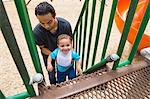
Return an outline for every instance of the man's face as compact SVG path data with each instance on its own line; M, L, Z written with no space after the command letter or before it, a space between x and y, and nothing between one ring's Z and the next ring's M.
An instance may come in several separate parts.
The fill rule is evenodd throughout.
M51 31L52 30L55 28L55 23L56 25L55 18L53 18L51 13L49 13L45 15L37 15L37 18L42 26L46 29Z

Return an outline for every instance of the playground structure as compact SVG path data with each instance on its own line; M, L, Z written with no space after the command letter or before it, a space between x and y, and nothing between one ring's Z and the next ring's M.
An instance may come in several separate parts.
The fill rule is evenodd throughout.
M141 21L143 17L145 11L148 4L149 0L139 0L139 2L137 6L136 12L134 17L133 20L130 31L129 32L128 40L132 45L134 42L134 40L138 31L139 28L142 21ZM130 0L120 0L118 3L117 11L116 12L115 21L118 28L120 32L121 34L122 32L122 31L124 23L123 15L124 15L128 8L130 3ZM146 48L150 46L150 35L147 34L149 33L145 33L144 35L143 33L143 36L138 47L138 51L139 51L144 48Z
M105 41L102 53L101 60L95 64L95 57L97 53L98 44L99 40L100 32L105 4L105 0L102 0L101 2L99 18L97 28L95 44L93 49L91 49L91 42L90 40L92 37L94 20L95 16L95 12L96 0L93 0L92 10L90 22L90 27L87 26L88 20L89 14L88 16L89 8L88 10L89 5L89 1L85 0L83 7L76 26L74 32L74 48L79 52L82 57L82 67L84 71L85 75L75 78L74 80L65 82L59 85L53 87L45 86L44 83L40 83L38 87L39 87L40 96L34 98L41 99L47 99L44 97L59 98L72 98L76 97L87 98L114 98L112 97L119 98L117 97L126 98L134 98L138 97L145 98L149 98L150 86L149 87L150 77L150 67L149 69L150 64L143 60L137 64L129 65L131 64L143 34L149 19L150 4L150 0L147 0L147 4L146 9L144 14L138 31L134 41L132 49L127 60L120 62L120 59L116 60L113 65L112 71L108 71L106 67L107 59L109 56L105 59L107 47L108 44L115 13L116 11L118 0L114 0L112 6ZM12 30L7 17L2 1L0 1L1 13L0 17L0 21L2 22L0 26L14 60L21 76L28 91L11 97L12 98L18 98L22 99L23 98L36 96L35 92L32 86L33 85L29 85L29 77L21 56L20 52L15 41ZM23 0L15 0L15 2L22 25L28 45L33 61L37 73L42 73L42 71L38 57L35 45L33 42L32 31L25 4ZM116 55L120 56L121 58L124 47L126 41L128 37L128 34L130 29L135 11L138 4L138 0L131 0L131 1L127 17L124 26L122 26L122 34ZM0 90L0 98L6 98ZM93 51L92 58L89 57L90 53L90 49ZM87 45L86 42L86 38L89 37ZM9 39L8 40L8 35L13 38ZM13 45L14 49L10 49ZM89 64L89 60L93 61ZM91 30L87 31L88 27ZM89 33L89 36L85 35ZM127 65L127 67L121 67ZM96 73L95 70L99 70ZM84 47L87 46L87 49ZM122 1L124 0L119 0Z

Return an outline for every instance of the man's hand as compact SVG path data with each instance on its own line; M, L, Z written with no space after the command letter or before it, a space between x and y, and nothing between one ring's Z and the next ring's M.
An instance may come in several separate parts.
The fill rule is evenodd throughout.
M44 47L44 45L40 45L42 46L39 46L43 54L48 55L50 55L51 51L49 49Z

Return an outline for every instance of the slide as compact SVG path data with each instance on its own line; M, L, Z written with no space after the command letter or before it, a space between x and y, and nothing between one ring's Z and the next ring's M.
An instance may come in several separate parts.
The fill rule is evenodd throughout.
M139 27L145 12L146 8L148 4L149 0L139 0L136 11L134 16L133 21L131 25L131 26L128 36L128 40L132 45L134 42L134 40L138 31ZM120 32L121 34L124 26L125 20L125 18L127 14L128 9L130 4L130 0L119 0L118 3L117 10L116 8L115 21L117 26ZM147 34L150 34L150 33L144 33L142 38L138 47L138 51L139 51L144 48L150 47L150 35Z

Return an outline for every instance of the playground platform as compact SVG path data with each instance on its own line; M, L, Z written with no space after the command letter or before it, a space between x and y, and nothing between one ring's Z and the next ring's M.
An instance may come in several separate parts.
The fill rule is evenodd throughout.
M135 64L124 67L121 68L113 71L111 70L108 71L106 68L99 70L93 73L76 78L75 79L71 81L67 81L63 83L58 86L58 85L50 87L49 86L47 87L42 86L43 89L40 90L43 91L41 95L33 98L34 99L49 99L51 96L51 99L64 99L62 98L69 99L90 99L89 97L91 97L91 99L104 99L102 98L113 99L118 99L116 98L125 99L133 99L149 99L150 97L150 64L144 61L140 61Z
M26 90L15 93L17 94L8 95L5 93L6 87L0 89L0 99L24 99L28 98L39 99L58 99L62 98L69 99L121 99L150 99L150 61L149 38L148 34L146 39L142 37L146 34L147 27L149 27L150 4L150 0L145 0L144 10L139 10L144 12L142 18L138 23L139 28L136 32L136 37L132 38L132 44L129 40L129 37L133 37L133 32L129 32L133 28L133 24L135 21L136 15L142 15L136 13L142 0L129 0L127 8L124 11L127 13L123 14L122 13L118 14L120 18L124 15L123 22L120 33L116 32L116 27L114 23L116 13L119 9L118 5L122 2L127 2L127 0L114 0L111 2L106 2L106 0L85 0L77 20L73 33L73 47L76 52L78 52L82 59L81 63L81 67L83 71L84 75L78 77L72 80L67 81L60 84L48 86L43 77L45 78L43 73L44 73L35 43L32 31L32 29L28 12L29 9L34 10L27 6L25 0L14 0L16 14L20 16L18 21L22 27L18 28L17 29L21 29L23 33L17 32L12 30L17 30L13 27L15 24L16 20L11 23L11 19L7 16L10 14L14 17L16 17L14 12L10 13L5 8L6 2L0 1L0 22L1 33L0 37L6 42L4 49L1 54L2 58L8 60L3 62L4 65L1 65L2 72L4 66L7 70L7 73L1 74L0 81L4 81L3 79L4 77L6 83L1 84L1 86L5 86L3 84L9 85L11 79L15 85L13 86L13 92L17 91L16 85L19 86L19 89L24 87ZM32 61L30 62L33 66L34 74L35 75L40 74L43 81L38 82L36 78L33 84L30 84L31 78L33 78L30 71L32 69L27 69L30 65L29 66L27 58L23 58L24 55L21 52L25 50L24 47L21 51L19 43L23 44L23 42L18 40L16 34L19 34L19 39L23 36L27 44L26 48ZM15 66L12 64L8 65L10 59L7 57L8 53L12 56L11 58ZM142 40L149 42L147 43L141 43L145 46L139 49L140 44ZM19 74L20 82L19 79L15 80L16 76L12 74L12 72ZM133 61L137 57L141 57L142 60ZM15 78L10 79L10 75L11 75ZM121 3L121 10L123 5L125 3ZM14 72L15 67L18 71ZM138 54L142 52L140 51L144 52L140 55ZM6 74L10 74L7 78ZM9 1L7 3L11 5ZM107 18L108 22L105 22ZM129 42L131 46L128 46ZM6 53L6 47L8 50ZM106 12L108 14L105 16ZM9 68L11 72L8 71ZM18 83L21 82L21 85ZM144 61L147 59L148 61ZM12 70L11 65L13 68ZM38 90L34 89L37 88Z

